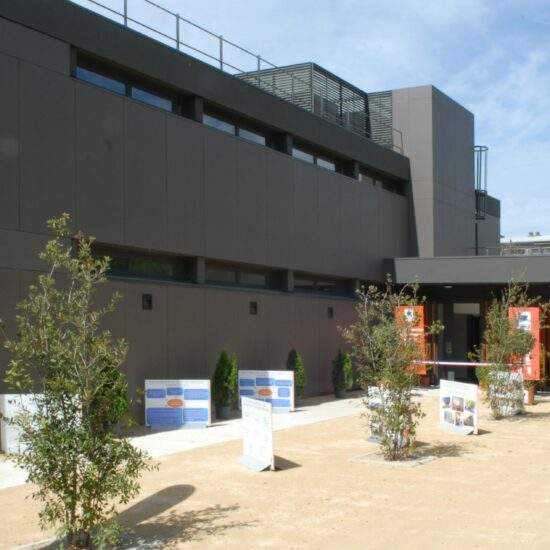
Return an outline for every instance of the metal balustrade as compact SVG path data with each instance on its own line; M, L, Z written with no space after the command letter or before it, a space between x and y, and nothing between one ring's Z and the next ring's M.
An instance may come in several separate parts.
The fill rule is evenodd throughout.
M261 56L150 0L109 0L98 1L94 0L70 0L75 4L95 12L173 48L210 64L267 92L388 148L403 153L403 137L400 131L392 127L390 98L389 110L382 93L368 94L357 89L319 67L315 77L301 75L295 68L302 66L279 67ZM133 15L140 12L148 17L147 23ZM335 90L335 82L339 86L338 97L331 97ZM327 73L332 81L329 91ZM323 95L323 85L326 85L326 96ZM316 96L318 105L314 105Z

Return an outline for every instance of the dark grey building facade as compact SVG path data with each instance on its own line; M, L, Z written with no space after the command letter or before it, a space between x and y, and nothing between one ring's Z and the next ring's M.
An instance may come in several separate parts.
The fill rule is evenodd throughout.
M103 293L119 290L125 298L108 323L114 334L130 341L126 370L132 389L142 386L144 378L210 377L221 349L236 352L241 369L283 368L290 348L301 351L307 370L307 394L329 392L332 358L343 344L337 328L353 321L353 292L361 283L382 281L390 271L398 280L415 272L403 258L471 255L474 245L474 115L431 86L384 92L393 125L403 136L400 150L360 135L262 89L69 2L60 0L0 1L0 315L13 333L14 307L42 268L36 254L47 240L46 220L63 212L71 213L74 227L96 236L99 252L113 256L113 270ZM482 229L484 247L498 245L500 213L495 208ZM7 356L0 351L0 371L6 366Z

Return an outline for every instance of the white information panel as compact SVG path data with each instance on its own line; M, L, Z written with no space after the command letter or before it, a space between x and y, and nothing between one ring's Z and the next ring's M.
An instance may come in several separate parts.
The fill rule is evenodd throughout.
M446 380L440 380L440 394L439 407L440 425L442 429L463 435L473 434L478 434L478 410L479 402L477 385Z
M145 424L153 428L203 428L211 425L211 393L209 380L145 380Z
M294 410L294 372L289 370L239 370L238 377L240 397L249 397L270 403L273 408L273 413L287 413Z
M23 410L27 410L32 413L35 409L34 400L36 394L29 394L25 395L15 394L0 394L0 445L3 452L9 454L15 454L21 452L22 448L19 439L20 430L5 420L12 417Z
M242 412L243 446L243 455L241 459L241 463L251 469L258 471L262 471L266 469L274 469L273 437L272 414L272 407L271 403L248 397L243 397L241 402Z

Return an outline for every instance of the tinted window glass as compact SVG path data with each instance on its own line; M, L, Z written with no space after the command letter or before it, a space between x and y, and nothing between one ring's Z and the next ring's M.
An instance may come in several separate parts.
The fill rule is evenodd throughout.
M237 271L233 268L220 265L211 264L207 264L206 269L206 280L208 283L227 284L233 285L237 284Z
M238 131L239 136L249 141L262 145L266 145L266 137L251 131L243 128L239 128Z
M296 276L294 282L294 289L298 292L307 292L321 294L326 294L342 296L347 296L351 295L351 286L347 280L334 280L318 277Z
M225 132L231 134L235 134L235 126L232 124L217 118L210 115L204 114L203 117L203 123L209 126Z
M364 182L373 184L374 182L373 178L370 176L362 172L360 172L359 176L359 180Z
M172 256L166 256L141 253L134 251L127 251L118 249L100 246L95 248L94 252L96 256L109 256L111 259L109 274L124 277L133 277L157 279L164 279L180 281L188 281L192 279L193 264L191 259Z
M336 170L336 166L334 162L325 159L320 157L317 157L317 165L321 167L329 170L334 171Z
M315 282L312 280L303 278L295 277L294 282L294 286L295 290L304 291L314 291L315 289Z
M126 88L124 83L109 77L82 67L77 67L76 72L76 77L81 80L85 81L111 91L124 95L126 92Z
M165 98L136 87L132 87L131 92L131 97L138 100L148 104L162 109L171 112L173 109L173 105L171 100Z
M240 271L239 283L244 286L248 286L259 287L263 288L267 287L267 277L265 273L252 271Z
M297 148L293 148L292 152L292 156L294 157L310 163L314 163L314 156L302 150Z

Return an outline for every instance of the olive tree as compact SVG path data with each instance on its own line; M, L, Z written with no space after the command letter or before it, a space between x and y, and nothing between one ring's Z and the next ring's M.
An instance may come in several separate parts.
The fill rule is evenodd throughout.
M18 304L16 320L17 335L4 344L11 355L5 382L17 393L33 394L32 407L24 408L10 420L19 430L22 452L14 457L17 463L28 472L28 479L35 487L33 497L42 503L40 518L43 527L54 526L72 547L104 546L119 537L120 529L116 522L116 505L127 502L139 491L139 476L143 470L152 467L146 454L132 446L130 442L114 433L114 428L128 411L129 401L127 382L120 368L126 358L128 347L125 341L113 339L109 331L102 329L102 318L114 309L120 297L114 294L105 307L94 308L94 296L98 286L105 282L110 258L95 258L92 252L93 239L80 234L72 237L69 214L48 221L48 225L54 235L39 256L50 268L29 288L28 296Z
M359 382L362 388L366 392L365 401L371 426L377 426L381 441L382 452L389 461L406 458L413 448L418 421L423 415L420 403L413 400L413 390L419 381L418 370L415 366L415 361L421 359L423 354L418 342L411 333L414 322L404 323L397 318L396 311L401 306L419 305L423 302L417 296L418 285L406 285L398 290L389 282L382 288L371 286L360 289L357 294L358 299L355 307L357 316L357 321L342 331L344 338L351 344L352 356L357 369ZM369 393L372 397L373 389L380 401L380 406L375 408L369 407ZM438 322L426 328L428 333L437 333L443 328Z
M523 407L523 388L520 370L524 356L530 352L534 344L534 336L529 332L518 328L516 319L510 316L509 312L511 307L531 307L539 304L544 317L548 308L547 304L540 304L539 297L528 297L528 286L512 280L498 298L494 298L487 311L485 318L485 329L483 335L483 348L475 353L477 359L486 361L489 365L478 369L478 376L480 383L486 390L486 399L491 409L493 416L498 419L512 412L521 411Z

